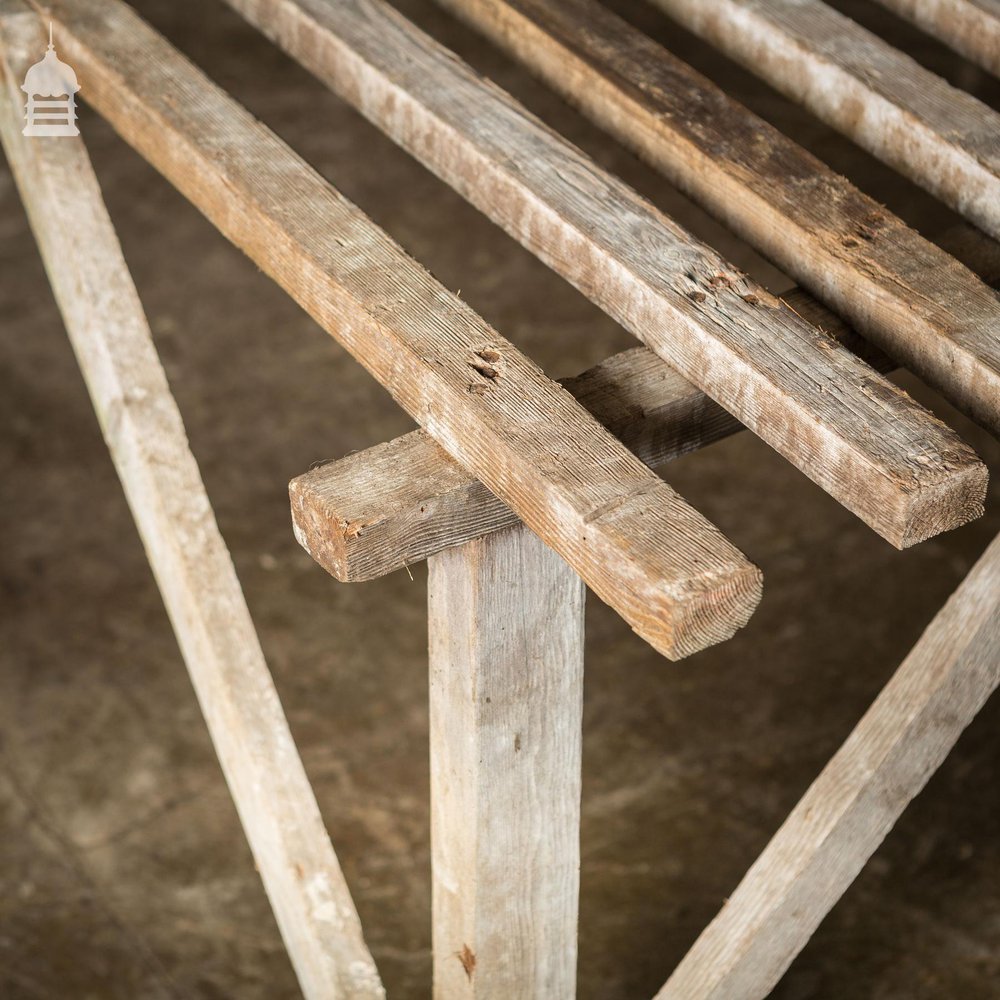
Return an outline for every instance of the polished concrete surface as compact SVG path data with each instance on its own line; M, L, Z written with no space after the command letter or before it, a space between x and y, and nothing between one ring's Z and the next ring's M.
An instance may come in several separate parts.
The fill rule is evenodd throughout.
M299 994L6 167L0 185L0 998L283 1000ZM580 998L619 1000L652 996L1000 526L996 490L985 519L901 554L893 550L758 441L745 434L675 463L664 475L765 570L765 599L749 627L734 640L674 666L661 659L596 599L588 607L580 945ZM285 483L312 464L391 438L412 426L383 390L84 106L79 119L300 749L392 998L428 997L430 964L425 568L362 585L338 585L297 548L290 529ZM169 38L287 140L438 276L555 376L571 374L632 343L630 337L220 5L143 0L138 7ZM774 992L780 999L981 1000L1000 995L1000 702L990 703ZM609 167L779 292L788 282L509 61L423 0L407 0L409 14ZM928 234L951 218L939 205L642 5L623 0L618 7ZM883 33L996 105L1000 85L867 3L850 3ZM910 380L904 382L960 429L996 470L1000 447Z

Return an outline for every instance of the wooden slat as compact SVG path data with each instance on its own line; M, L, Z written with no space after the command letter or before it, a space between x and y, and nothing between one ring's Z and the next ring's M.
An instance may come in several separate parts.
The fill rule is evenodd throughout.
M892 542L903 547L965 520L979 508L985 472L954 434L931 419L902 394L783 305L542 124L505 93L476 75L463 63L380 0L230 0L237 8L398 142L813 479Z
M1000 0L879 0L882 5L914 23L992 73L1000 76Z
M293 480L290 485L293 525L300 543L329 572L342 581L368 580L421 561L444 549L516 523L515 514L436 445L424 431L417 431L318 468ZM741 429L741 424L646 348L635 348L608 359L578 377L563 381L571 393L643 461L654 467ZM876 351L834 315L799 288L783 296L795 311L861 355L880 371L889 371L894 363ZM1000 282L1000 245L964 225L946 234L941 243L948 251L958 254L991 285Z
M433 889L434 997L440 1000L515 998L519 1000L571 1000L575 995L579 860L584 588L576 574L522 525L438 554L429 563L430 695Z
M1000 537L996 538L946 604L842 747L818 777L725 905L657 996L658 1000L759 1000L767 995L890 830L909 802L919 793L1000 681Z
M30 219L64 320L109 448L147 552L252 851L305 995L312 999L385 997L375 967L363 940L359 920L290 733L225 543L221 536L135 290L81 138L35 139L22 136L24 95L19 88L25 72L45 51L46 38L34 14L12 14L13 4L0 0L0 38L3 80L0 95L0 137Z
M1000 431L1000 300L976 276L783 134L733 100L712 83L594 0L439 0L445 6L502 45L581 110L665 174L674 183L904 365L942 390L954 404L994 431Z
M819 0L716 0L711 4L698 0L651 0L665 12L828 123L926 189L994 237L1000 237L1000 148L995 139L1000 130L1000 117L987 106L920 66L917 62Z
M656 649L675 659L731 636L749 617L760 597L760 574L732 544L600 426L571 397L424 270L282 142L171 47L125 5L113 0L75 0L51 5L63 51L81 76L82 95L147 159L372 372L445 449L499 495ZM920 497L913 516L936 516L938 505ZM924 426L903 408L890 405L913 433Z

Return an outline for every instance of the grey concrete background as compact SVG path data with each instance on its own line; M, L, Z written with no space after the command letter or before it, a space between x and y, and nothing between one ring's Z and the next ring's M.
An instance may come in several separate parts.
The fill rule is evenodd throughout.
M0 904L0 996L7 1000L290 999L298 992L6 167L0 168ZM674 666L660 659L596 600L588 606L580 988L584 1000L649 997L667 976L1000 525L995 488L986 519L902 554L894 551L759 442L745 434L675 463L666 477L756 560L766 574L765 599L750 626L735 640ZM424 567L364 585L338 585L298 550L290 530L285 483L312 463L386 440L412 426L388 395L84 106L79 118L294 732L391 996L404 1000L429 996L429 851ZM632 342L625 333L257 35L221 4L142 0L137 7L182 50L293 145L411 252L555 376L577 372ZM981 1000L1000 995L1000 704L991 702L775 991L780 999ZM677 218L780 292L788 282L554 96L426 0L405 0L417 21ZM945 209L635 0L616 6L928 234L950 220ZM927 64L997 105L1000 85L867 2L843 5ZM1000 447L908 378L905 384L957 426L996 468Z

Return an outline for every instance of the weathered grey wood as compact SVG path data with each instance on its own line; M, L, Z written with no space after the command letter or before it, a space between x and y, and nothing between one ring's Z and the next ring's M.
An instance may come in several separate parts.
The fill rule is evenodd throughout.
M1000 116L978 100L949 84L853 21L818 0L650 0L676 20L717 47L881 159L910 178L995 237L1000 237Z
M415 432L325 465L294 479L290 485L293 525L300 543L329 572L342 581L368 580L421 561L449 546L459 544L518 522L511 510L437 446L424 431ZM571 393L643 461L654 467L741 429L741 424L647 349L637 348L615 355L578 377L563 381ZM790 306L808 321L819 326L884 373L894 365L804 291L795 288L783 296ZM945 235L941 245L962 257L989 284L1000 282L1000 245L970 227L961 226Z
M766 996L890 830L909 802L919 793L1000 681L1000 537L996 538L934 620L843 746L827 765L725 905L657 996L657 1000L755 1000Z
M453 55L380 0L231 0L232 4L403 146L588 296L856 514L898 546L906 546L965 520L980 507L985 471L949 430L933 422L899 391L801 320L797 315L543 125L503 91L481 79Z
M376 969L363 940L360 923L282 711L226 546L219 532L201 478L81 138L27 138L22 135L24 95L18 90L26 69L44 54L46 39L35 15L0 0L2 87L0 94L0 138L20 191L103 432L136 521L249 842L304 993L314 999L384 997Z
M747 621L760 597L760 573L730 542L600 426L561 388L434 279L292 151L118 0L74 0L50 5L66 54L86 81L83 96L228 237L242 248L371 372L454 458L473 471L552 547L656 649L675 660L730 636ZM918 530L955 504L928 494L965 485L943 472L937 438L931 437L928 477L916 468L897 486L917 489L913 503L905 493L886 499L907 510L902 528ZM924 433L928 422L893 398L886 408L904 424L903 435Z
M448 8L511 52L592 119L642 156L688 194L904 365L941 390L957 406L995 431L1000 431L1000 299L971 272L797 144L732 99L712 83L595 0L439 0Z
M575 997L580 805L584 587L572 569L522 525L515 526L434 556L429 562L430 694L432 825L434 993L436 1000L501 1000L571 1000Z
M1000 76L1000 0L879 0L883 5L914 23L992 73Z

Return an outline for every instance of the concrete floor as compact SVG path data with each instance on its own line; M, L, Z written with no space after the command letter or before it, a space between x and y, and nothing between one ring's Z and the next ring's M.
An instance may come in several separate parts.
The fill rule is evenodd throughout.
M4 1000L153 998L279 1000L299 994L7 171L0 169L0 554L0 995ZM588 607L579 995L587 1000L650 997L713 914L1000 525L996 488L985 519L902 554L894 551L759 442L745 434L674 464L666 477L764 568L766 596L750 626L734 640L675 666L662 661L597 600ZM85 107L80 121L298 743L390 995L401 1000L428 996L430 961L425 575L423 569L349 587L328 578L293 542L285 483L310 465L396 436L411 425L385 392ZM573 373L630 344L630 337L222 7L143 0L138 7L168 37L302 153L424 263L555 376ZM985 710L774 992L780 998L984 999L1000 995L1000 702ZM406 0L408 13L596 157L778 291L787 282L559 100L424 0ZM926 232L937 232L948 212L638 2L623 0L618 7ZM846 5L932 66L997 104L999 86L907 27L859 2ZM907 379L906 384L953 422L997 469L1000 447Z

